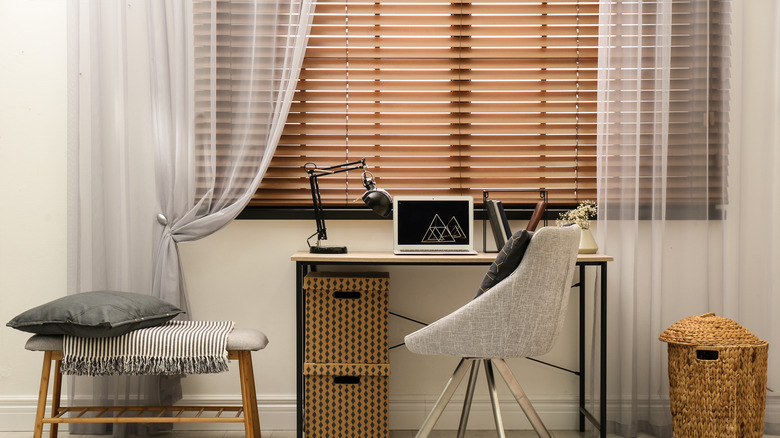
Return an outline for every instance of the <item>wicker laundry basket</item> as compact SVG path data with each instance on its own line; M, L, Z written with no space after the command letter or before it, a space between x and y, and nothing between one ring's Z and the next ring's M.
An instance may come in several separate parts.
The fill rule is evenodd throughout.
M668 343L670 395L674 434L675 438L702 437L712 438L729 437L763 437L766 392L768 343L759 339L745 328L732 320L710 313L681 319L661 334L659 339Z

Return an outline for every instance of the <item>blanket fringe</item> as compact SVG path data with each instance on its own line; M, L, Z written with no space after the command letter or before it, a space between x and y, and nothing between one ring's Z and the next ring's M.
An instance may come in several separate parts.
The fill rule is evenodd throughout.
M188 374L210 374L228 371L228 360L226 356L222 357L204 356L203 357L169 358L146 357L142 358L135 357L121 358L75 358L63 359L61 366L62 373L68 375L101 376L125 374L134 375L165 375Z

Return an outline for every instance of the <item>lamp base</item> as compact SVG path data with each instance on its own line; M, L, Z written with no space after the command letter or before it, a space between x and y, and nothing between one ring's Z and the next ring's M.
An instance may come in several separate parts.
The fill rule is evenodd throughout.
M327 254L343 254L348 252L347 247L343 246L310 246L310 253Z

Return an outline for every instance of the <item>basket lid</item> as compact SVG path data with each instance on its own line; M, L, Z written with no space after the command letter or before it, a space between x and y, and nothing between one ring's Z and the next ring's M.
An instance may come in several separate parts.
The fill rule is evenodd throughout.
M730 319L716 316L713 312L701 315L693 316L682 319L671 326L659 336L659 340L669 343L708 346L766 345L766 342L761 340L741 325Z

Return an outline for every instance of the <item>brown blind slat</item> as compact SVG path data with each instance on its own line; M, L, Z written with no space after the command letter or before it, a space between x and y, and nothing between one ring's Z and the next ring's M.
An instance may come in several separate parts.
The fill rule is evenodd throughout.
M318 0L308 47L296 92L278 148L251 206L309 206L311 194L303 165L311 161L323 167L365 158L380 186L393 194L470 194L479 202L484 189L548 189L552 203L569 204L596 197L596 96L599 2L595 0L563 1L520 0L428 1L379 0L370 2L345 0ZM231 7L217 2L216 25L212 26L211 7L195 3L196 71L203 73L196 109L219 108L213 119L196 120L196 131L221 143L229 142L233 125L248 123L257 115L243 113L241 80L253 72L239 66L251 43L252 8L234 0ZM325 206L359 206L352 201L363 193L358 171L318 179ZM211 72L212 32L216 32L217 70Z

